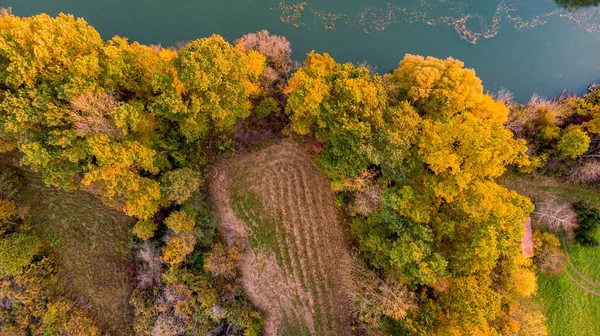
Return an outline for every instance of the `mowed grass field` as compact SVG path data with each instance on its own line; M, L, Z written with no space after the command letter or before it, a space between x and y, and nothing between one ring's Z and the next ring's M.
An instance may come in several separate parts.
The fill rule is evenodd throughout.
M568 265L565 273L557 277L538 277L539 290L536 299L543 305L548 321L549 330L551 335L561 335L595 336L600 335L600 247L595 248L576 246L567 246L572 263Z
M346 293L350 267L348 247L342 231L328 180L315 167L312 158L299 146L287 140L256 152L222 162L213 169L211 188L211 193L219 211L221 229L230 244L239 242L246 247L241 267L244 287L253 302L267 313L265 335L351 335L350 322L351 304Z
M33 173L24 171L25 183L22 191L19 195L19 203L26 208L33 227L50 248L50 254L56 262L59 281L57 291L75 301L83 308L87 308L101 327L112 335L131 335L132 314L128 303L131 292L131 281L133 274L131 243L133 239L131 231L132 219L121 213L107 207L89 193L78 191L67 192L44 186L40 178Z
M535 299L542 305L547 317L550 335L561 336L595 336L600 335L600 247L583 247L576 244L563 241L563 247L568 253L571 261L568 265L565 273L557 277L538 276L538 283L539 288ZM522 194L529 197L535 201L540 201L549 197L554 198L561 202L575 202L583 200L591 204L600 204L600 190L593 187L567 184L555 178L545 177L530 178L513 175L508 175L499 180L501 184ZM600 240L600 233L596 236Z

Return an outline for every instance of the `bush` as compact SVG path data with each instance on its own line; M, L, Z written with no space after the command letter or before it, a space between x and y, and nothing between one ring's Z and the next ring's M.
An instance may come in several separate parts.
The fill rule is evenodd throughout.
M537 289L536 277L534 273L527 269L522 269L517 270L511 277L511 286L514 293L521 297L528 297L536 293Z
M538 271L543 274L557 276L563 273L566 267L567 261L567 255L560 247L560 243L558 237L550 233L536 230L533 233L534 248L535 254L535 259Z
M15 233L7 236L0 240L0 277L8 275L13 275L17 273L25 266L29 265L34 256L37 254L41 246L41 243L38 237L28 235L21 233Z
M165 225L176 233L191 232L195 225L195 219L183 211L175 211L170 214L165 220Z
M238 245L228 248L224 244L218 243L213 246L211 250L205 254L204 265L205 270L209 272L216 277L221 277L227 279L231 279L235 277L238 263L242 258L241 247Z
M8 221L9 219L15 215L16 215L16 207L13 201L12 201L5 199L0 199L0 223Z
M588 246L596 246L600 245L599 241L594 237L594 233L600 225L600 213L597 208L593 208L588 206L582 202L580 202L576 204L575 203L574 208L577 215L579 227L575 231L575 237L578 242L583 245Z
M256 105L255 111L256 115L260 118L264 118L276 113L279 112L279 106L278 102L274 99L270 97L266 97L268 98L263 99L257 107Z
M160 180L161 188L161 195L165 200L179 204L184 203L192 194L192 193L198 189L202 181L202 174L189 168L183 168L164 173Z
M558 143L557 147L563 157L567 158L575 158L579 156L584 154L589 148L591 140L587 133L579 128L574 127L570 127L567 131L562 137Z
M133 233L139 238L143 240L147 240L153 237L156 230L157 230L158 226L156 223L150 220L140 220L134 225L133 229Z
M0 197L8 199L18 192L20 187L21 181L19 174L17 170L10 167L0 167Z
M85 336L91 336L100 335L100 331L95 325L92 319L86 316L82 311L75 307L72 303L65 300L60 299L49 304L46 313L43 315L41 327L44 335L62 335Z
M133 329L136 335L148 335L154 324L156 318L157 312L153 305L153 297L145 294L145 292L137 290L133 290L129 303L133 308L134 317L133 318Z
M196 241L194 235L190 233L181 233L171 237L167 242L162 255L162 260L172 265L182 263L186 256L193 252Z

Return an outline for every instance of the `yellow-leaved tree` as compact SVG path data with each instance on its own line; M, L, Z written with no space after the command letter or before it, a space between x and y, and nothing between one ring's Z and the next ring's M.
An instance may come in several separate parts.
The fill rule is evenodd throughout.
M379 196L381 205L379 210L366 216L358 216L353 220L352 229L359 243L359 251L371 265L414 287L419 286L424 294L418 311L409 312L405 320L394 322L397 328L406 332L446 335L455 334L491 334L500 329L510 302L533 292L535 283L521 286L494 283L496 277L530 280L527 262L520 256L523 222L534 208L529 200L498 185L494 179L505 173L507 165L528 165L525 141L514 139L512 133L504 128L509 109L485 92L473 70L465 69L462 62L450 58L445 60L407 55L398 68L381 79L360 68L335 63L329 55L309 54L304 66L290 79L288 111L291 115L292 130L300 134L314 133L326 146L319 160L326 173L339 180L354 176L362 169L374 170L384 188Z
M179 51L155 46L147 46L119 37L103 42L99 34L83 20L62 14L55 18L44 14L25 18L17 17L3 10L0 20L0 85L4 89L0 96L0 150L6 151L16 147L23 153L22 162L42 174L46 183L66 189L82 188L97 194L105 203L141 219L150 218L161 206L160 174L176 168L183 168L206 161L203 153L209 136L230 132L236 120L249 115L250 96L257 91L266 58L255 51L233 46L217 35L194 41ZM182 195L173 201L182 201Z
M308 55L304 66L292 76L285 91L289 96L286 111L290 114L292 131L303 136L314 131L315 137L325 145L319 161L320 166L334 179L341 179L348 176L357 176L361 169L366 169L370 162L378 160L375 148L385 124L387 102L382 81L379 76L372 77L367 69L348 64L338 64L327 54L318 54L313 52Z

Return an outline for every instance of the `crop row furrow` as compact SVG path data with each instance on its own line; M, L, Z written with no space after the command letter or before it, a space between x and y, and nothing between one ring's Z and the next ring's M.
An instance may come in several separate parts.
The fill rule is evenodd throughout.
M294 245L294 236L290 229L285 224L285 209L280 202L276 199L276 195L279 195L279 187L277 175L276 171L269 171L262 175L266 178L261 180L262 185L265 192L264 198L270 206L272 215L280 219L282 224L280 229L281 235L281 240L283 247L286 267L289 267L289 272L286 272L286 283L294 283L296 297L300 298L306 296L306 286L302 281L302 275L300 261L298 257L297 250ZM310 309L308 303L303 300L299 300L303 312ZM278 238L278 243L281 241Z
M266 201L262 208L265 215L270 221L274 221L275 227L275 236L273 248L278 252L277 258L279 266L288 279L288 277L293 277L292 269L289 261L288 250L288 246L285 241L286 233L281 218L268 206L273 201L272 196L272 185L270 182L270 178L265 174L260 177L259 181L262 188L259 188L259 192L257 196L263 201ZM261 223L264 225L269 225L273 223Z
M294 259L297 266L296 273L300 275L300 279L304 293L299 297L305 298L303 301L311 320L309 326L310 331L313 335L318 332L315 321L314 311L315 303L310 288L313 281L304 261L306 253L305 247L302 243L302 236L298 227L288 220L296 216L295 210L291 205L290 200L294 198L291 196L289 187L286 183L288 179L281 171L280 169L276 169L273 174L273 181L279 193L279 199L277 203L282 213L282 217L286 230L293 232L293 238L290 247L294 254Z
M306 218L309 222L310 229L309 233L316 247L314 251L321 251L325 252L329 251L328 244L322 239L323 235L322 229L324 223L314 212L321 213L323 205L316 202L317 196L315 193L317 189L314 181L308 180L304 169L298 169L298 186L299 198L303 200L303 208L310 209ZM317 269L320 279L319 283L321 284L323 293L322 297L323 305L327 311L327 321L329 330L333 331L338 329L334 320L335 303L332 294L331 277L325 273L326 264L334 259L335 256L324 253L316 253Z
M282 219L286 230L292 231L289 248L293 253L296 266L295 273L299 275L300 280L302 287L306 295L308 292L308 277L303 266L300 254L304 251L302 251L298 233L296 227L292 226L290 228L288 219L291 215L291 210L287 203L285 202L287 193L285 188L281 185L281 181L285 180L278 170L273 170L273 183L278 193L279 198L278 202L275 203L282 214Z
M342 279L347 278L346 272L350 269L349 259L346 250L342 248L346 243L343 238L344 234L341 228L337 225L324 225L321 232L323 237L330 237L330 240L324 244L322 248L325 254L332 260L336 260L335 266L338 270L338 277L337 281L331 278L327 279L332 291L332 295L336 300L335 304L336 312L339 312L339 308L348 304L343 286L341 286ZM339 221L335 211L326 211L327 208L332 209L336 209L335 204L330 195L330 189L324 187L322 183L316 182L316 196L313 200L322 206L317 208L316 215L320 218L322 223L338 223ZM341 319L337 319L339 331L348 328ZM335 314L335 316L342 316L342 314Z
M285 221L294 228L299 242L299 246L302 250L301 257L302 267L307 277L312 306L312 310L314 322L314 335L324 335L323 324L323 316L320 304L319 293L316 283L317 279L314 273L314 261L312 257L310 242L306 234L306 230L304 226L304 222L301 220L306 210L302 211L300 206L298 197L295 193L296 189L294 183L294 172L289 170L287 165L283 165L280 169L280 173L287 178L282 180L287 197L283 201L289 205L290 213L290 218Z
M265 281L268 265L264 262L260 264L263 268L257 267L252 270L255 274L254 278L258 281L252 287L260 297L267 298L264 302L269 306L265 307L267 312L278 315L285 311L289 311L294 309L293 305L289 303L284 303L280 296L277 294L286 289L272 287L272 283L276 283L279 281ZM275 320L279 320L283 317L279 316ZM276 280L270 276L269 279Z
M292 186L294 191L297 192L293 195L294 207L298 210L299 214L294 217L294 221L301 229L301 233L302 237L305 241L307 252L307 265L309 270L309 274L312 279L311 284L311 290L314 297L315 305L315 323L320 324L315 326L315 330L319 330L318 334L327 335L329 331L326 324L328 319L327 306L323 304L324 298L326 294L321 287L322 277L320 273L322 266L312 229L313 223L308 219L312 211L306 202L305 194L301 183L299 180L298 173L301 167L297 166L289 166L287 165L281 168L287 170L288 181L293 182Z

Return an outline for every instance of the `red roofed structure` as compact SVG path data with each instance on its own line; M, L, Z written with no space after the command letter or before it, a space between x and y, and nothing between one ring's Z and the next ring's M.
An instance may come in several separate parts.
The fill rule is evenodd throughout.
M533 241L532 237L531 218L529 218L525 221L524 226L524 233L522 239L522 255L527 258L530 258L534 256Z

